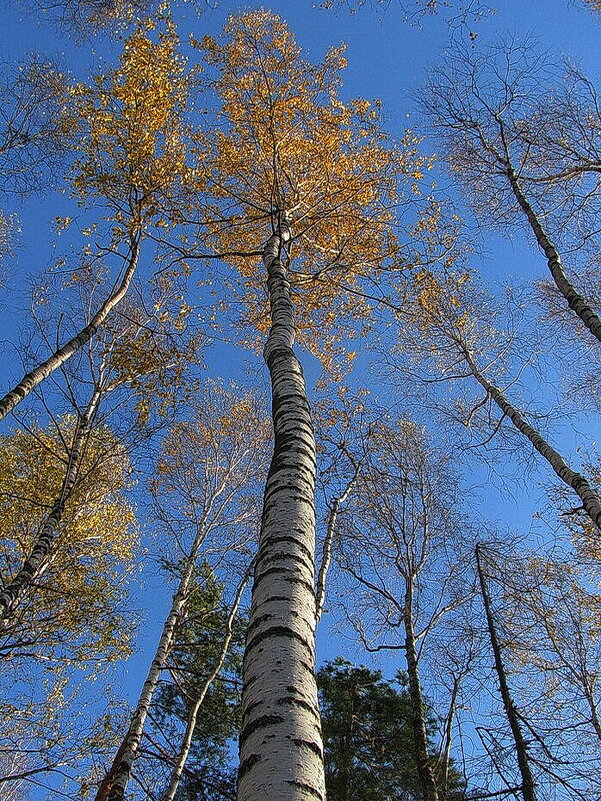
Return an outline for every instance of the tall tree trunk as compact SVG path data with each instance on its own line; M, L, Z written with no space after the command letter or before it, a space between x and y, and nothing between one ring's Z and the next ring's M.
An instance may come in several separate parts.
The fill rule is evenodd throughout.
M584 509L601 533L601 497L584 477L570 468L560 454L546 442L542 435L527 422L516 408L509 403L502 391L487 380L478 368L470 351L463 343L459 343L466 362L476 380L486 391L504 414L524 436L528 438L534 447L548 462L556 474L563 482L574 490L581 499Z
M162 672L165 667L167 658L174 642L177 625L184 614L188 599L190 585L194 572L198 551L205 535L204 525L199 524L197 533L173 599L170 611L164 623L160 638L127 732L120 745L112 765L99 787L94 801L123 801L127 785L130 779L133 763L138 754L147 715Z
M415 754L418 778L420 783L424 801L439 801L439 796L433 772L428 746L425 716L425 709L420 681L413 622L413 577L408 573L403 611L403 619L405 635L405 650L407 666L408 683L411 709L411 716Z
M355 713L358 691L358 684L353 682L350 691L349 703L345 711L346 719L341 730L341 737L338 742L338 756L336 762L337 771L336 778L336 791L337 801L350 801L349 794L349 779L352 767L353 759L353 754L351 746L355 731L355 725L357 718Z
M208 675L189 712L186 724L186 728L169 782L168 786L162 797L162 801L174 801L190 750L199 712L208 691L222 669L233 635L233 628L242 596L250 577L252 564L240 583L231 609L226 622L225 635L223 639L220 652L214 667L210 674Z
M594 336L601 342L601 320L575 288L566 275L557 249L549 239L539 219L524 194L513 168L510 165L507 169L507 175L515 197L526 216L539 245L544 252L554 282L570 307Z
M85 446L102 393L101 389L97 387L94 391L85 412L78 417L68 455L67 465L60 492L48 514L41 525L36 540L30 553L24 560L18 572L0 591L0 629L7 627L11 616L23 594L43 569L53 549L64 510L76 484Z
M89 323L74 336L54 352L51 356L28 373L0 400L0 421L8 414L37 386L71 357L87 342L92 338L98 329L105 321L109 314L127 293L129 287L139 259L140 234L136 232L131 239L127 265L122 280L118 286L105 301L91 319Z
M524 801L536 801L535 784L530 768L527 746L522 734L517 711L510 694L495 627L490 600L485 581L480 558L480 546L476 545L475 552L477 568L489 635L504 708L509 722L516 749L516 755L522 782L522 792Z
M265 489L262 522L244 660L238 801L290 801L323 800L325 795L322 737L315 677L315 602L314 579L315 516L314 498L316 449L302 367L294 353L295 329L287 271L280 253L290 235L289 229L278 221L278 228L265 245L263 259L267 273L272 325L263 354L271 376L273 421L275 438L273 456Z

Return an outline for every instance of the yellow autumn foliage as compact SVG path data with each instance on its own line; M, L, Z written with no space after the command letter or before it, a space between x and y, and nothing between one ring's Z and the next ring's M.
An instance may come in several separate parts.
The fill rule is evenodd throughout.
M159 199L168 197L185 171L186 148L183 115L187 99L188 78L185 74L185 60L178 52L178 39L172 24L167 20L157 32L152 22L141 25L125 40L119 66L114 70L97 76L91 86L81 84L76 88L75 107L83 130L80 147L82 154L77 162L73 181L76 194L83 201L94 195L106 198L118 210L117 218L133 216L133 224L169 221L169 211Z
M418 140L409 132L401 143L392 142L382 128L380 105L362 98L346 103L339 98L340 77L346 65L343 46L329 50L321 64L313 65L303 55L286 23L271 11L257 10L229 18L222 40L206 37L199 45L208 63L208 75L222 102L222 122L213 152L208 156L202 151L209 189L215 201L209 239L217 252L258 252L279 219L286 218L292 233L290 274L293 291L303 295L297 306L297 325L309 347L318 335L322 342L334 319L339 323L346 315L365 320L369 307L356 295L351 298L341 288L353 288L362 277L400 260L396 234L399 208L412 195L429 162L418 154ZM247 281L244 300L251 305L248 319L263 333L268 325L262 272L257 272L257 257L227 256Z
M14 639L32 640L34 657L60 663L81 662L101 655L107 662L128 654L128 635L131 627L122 610L124 583L133 568L134 553L137 545L137 528L134 510L124 494L131 482L127 453L107 428L101 427L92 431L87 443L75 487L67 502L52 555L31 589L20 604L16 621L5 633L9 643ZM3 582L9 580L29 553L42 523L60 494L74 425L72 416L61 420L60 433L53 427L12 432L0 439L0 570Z

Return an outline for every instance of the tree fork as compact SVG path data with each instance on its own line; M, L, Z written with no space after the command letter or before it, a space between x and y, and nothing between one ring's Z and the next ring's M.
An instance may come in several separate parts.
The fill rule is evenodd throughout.
M255 570L252 601L244 660L238 801L263 801L268 798L280 801L324 801L325 795L322 738L315 677L315 617L316 603L314 585L315 514L314 499L316 452L308 399L301 365L294 353L295 331L290 288L281 252L291 235L287 222L277 219L274 232L264 247L263 262L267 273L271 315L271 327L263 354L271 377L274 433L274 450L265 489L260 541Z

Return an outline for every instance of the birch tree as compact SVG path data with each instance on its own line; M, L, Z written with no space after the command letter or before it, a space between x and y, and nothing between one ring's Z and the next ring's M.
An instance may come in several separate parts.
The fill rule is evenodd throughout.
M2 110L0 114L0 193L5 196L39 191L55 180L60 167L64 167L68 151L73 147L77 127L73 115L69 113L71 90L70 80L63 70L51 60L33 54L15 68L5 65L0 91Z
M314 506L315 446L308 400L301 364L293 348L298 334L305 345L312 347L320 327L331 352L332 324L341 322L352 307L331 278L339 272L352 284L360 275L393 258L398 249L390 225L401 179L419 178L425 165L417 157L410 138L402 148L389 143L380 128L378 107L362 99L345 105L336 96L343 62L342 49L330 51L321 66L308 63L282 20L269 12L259 11L229 19L223 42L205 39L203 45L223 106L223 130L219 132L208 184L223 222L209 225L209 243L213 238L216 252L239 254L228 258L246 280L247 314L267 336L263 353L271 377L275 442L265 498L245 657L238 795L241 801L273 796L283 799L324 798L323 761L315 680L313 676L315 612L314 577L315 510ZM262 270L257 271L248 256L262 255ZM265 309L264 283L270 308ZM356 300L352 312L361 314Z
M74 192L83 206L95 201L109 213L108 245L96 254L89 245L85 247L81 264L74 270L74 281L90 270L97 275L106 266L107 256L116 255L117 274L112 287L98 307L88 309L82 327L27 373L0 400L0 418L5 417L37 386L75 354L83 345L91 339L126 295L139 265L141 243L147 229L155 225L165 225L171 206L167 201L182 174L185 150L183 140L182 117L186 91L183 63L177 53L177 38L172 29L159 33L156 42L144 30L138 30L126 40L119 68L99 77L92 86L77 86L67 115L79 128L79 154L71 178ZM99 232L97 218L84 233L88 237ZM64 228L73 221L69 218L58 219L59 225Z
M449 165L473 193L475 203L497 222L504 220L512 224L521 213L545 259L553 282L564 301L596 340L601 340L601 324L598 298L584 296L578 287L577 263L563 265L560 245L555 242L549 225L566 241L566 229L574 229L574 218L578 224L576 208L593 202L599 172L598 109L593 96L583 102L583 91L575 101L577 85L573 81L568 105L582 127L563 123L560 108L566 104L558 102L551 91L540 91L549 68L532 50L532 43L501 44L483 53L450 53L443 67L433 71L422 102L438 135ZM581 246L586 243L595 225L581 232ZM574 134L577 129L586 133L582 138ZM578 256L571 252L570 261L574 263ZM563 201L557 204L558 192Z
M224 587L219 585L207 566L200 571L198 587L191 595L189 613L185 623L180 629L169 665L170 681L162 683L153 703L153 721L151 747L154 758L165 764L163 788L160 794L161 801L172 801L183 796L194 797L197 793L208 800L235 796L235 768L232 764L228 747L237 735L239 711L239 695L245 622L241 614L240 603L250 577L250 569L240 578L230 601L224 599ZM229 582L235 585L237 577L232 573Z
M165 500L171 496L170 513L162 518L167 529L171 529L174 547L181 552L181 569L170 609L165 619L156 649L129 725L112 765L101 783L96 796L97 800L118 801L124 798L134 762L138 755L148 712L174 643L181 620L185 616L191 588L198 569L201 548L218 547L235 549L248 540L249 511L255 510L244 501L245 494L252 498L253 482L262 463L258 455L261 439L253 436L261 430L261 423L253 413L256 408L251 395L239 396L214 386L206 389L202 408L197 407L195 422L176 425L164 444L163 455L157 470L159 478L154 490ZM180 539L182 529L176 526L177 517L173 512L179 508L185 522L184 532L191 531L191 541L187 544ZM243 533L243 539L237 543L235 537Z
M504 663L485 575L482 564L481 553L481 546L477 545L475 551L478 575L481 593L490 640L501 696L513 738L518 766L521 778L521 791L524 801L537 801L536 784L532 772L527 743L520 722L520 717L512 697L507 680L507 673Z
M405 420L395 424L387 420L373 426L368 467L361 478L346 511L337 550L339 565L357 584L361 593L347 613L368 651L397 650L403 653L406 665L416 768L421 794L429 801L437 801L447 793L435 768L435 757L429 742L420 664L438 625L450 612L465 603L470 595L469 584L461 574L458 541L459 523L452 511L456 505L455 491L444 458L429 449L418 426Z
M537 796L544 796L556 789L568 798L594 798L598 793L598 766L601 756L598 712L599 686L598 656L599 642L595 621L598 616L598 597L593 588L587 588L590 578L589 569L570 554L545 557L528 548L509 548L492 543L479 548L482 573L488 595L487 602L496 632L498 656L502 660L506 687L510 683L513 707L511 729L521 731L522 744L515 749L521 769L527 760L524 795L534 792L533 773L536 778Z
M112 663L129 655L131 616L125 610L125 591L133 570L137 536L136 518L125 494L130 483L128 454L108 427L95 420L81 439L76 477L61 506L59 543L30 576L34 582L19 586L20 594L13 599L9 617L4 618L0 641L0 666L3 725L0 729L0 749L16 758L0 783L3 788L41 784L61 774L69 782L78 774L80 760L85 759L86 733L91 723L78 689L79 678L95 679ZM24 564L31 565L31 553L39 546L40 533L48 533L48 515L56 510L68 469L73 466L71 442L77 437L77 418L72 415L55 421L46 429L35 427L5 435L1 442L2 472L0 479L1 574L4 588L13 588Z
M508 394L516 382L510 375L502 379L504 365L520 341L506 335L501 346L495 323L495 309L486 293L479 290L470 272L458 270L438 275L428 269L412 275L414 287L405 297L413 300L398 308L401 332L399 351L407 353L411 348L413 364L421 360L423 370L396 362L394 356L389 360L393 371L398 367L403 372L412 373L425 383L474 381L483 392L468 406L462 401L458 407L462 421L469 429L492 407L498 409L500 417L489 416L487 442L501 430L505 420L545 459L559 479L579 497L583 508L598 533L601 522L601 499L594 483L571 465L568 459L555 448Z

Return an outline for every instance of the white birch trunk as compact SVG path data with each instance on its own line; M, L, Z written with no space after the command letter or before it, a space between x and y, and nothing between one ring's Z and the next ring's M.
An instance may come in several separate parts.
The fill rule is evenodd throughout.
M316 457L310 410L301 366L294 352L295 331L289 285L280 250L289 237L289 230L283 226L267 241L262 258L267 272L272 324L264 352L271 379L275 442L273 456L265 490L261 533L254 577L252 604L244 658L238 801L323 801L325 794L322 738L315 677L315 608L314 574L315 522L314 492Z
M203 526L199 526L198 532L189 555L168 615L164 623L160 638L127 732L118 750L114 761L106 777L101 783L94 801L123 801L127 785L130 779L133 763L138 754L147 715L161 675L174 642L177 625L185 610L188 600L188 594L196 563L197 554L205 534Z
M225 634L217 661L213 669L206 679L189 712L186 724L186 728L169 782L167 789L162 797L162 801L174 801L190 750L199 712L209 689L221 672L233 635L233 628L242 596L250 576L251 566L240 583L231 609L226 622Z
M526 216L530 226L535 235L538 244L545 254L548 266L554 282L570 307L594 336L601 342L601 320L585 300L577 291L566 275L557 249L550 240L537 216L523 193L514 170L510 166L507 173L510 184L515 197Z
M24 560L18 572L0 591L0 629L6 628L21 596L44 568L53 550L59 527L66 504L75 486L87 438L102 394L98 386L93 393L85 412L78 417L68 457L67 465L60 493L38 531L38 535L30 553Z
M338 518L340 508L346 501L357 479L359 471L359 464L353 461L354 470L353 474L342 493L334 499L328 516L327 523L326 534L323 543L321 561L316 584L316 625L319 624L323 611L324 606L328 571L330 567L333 543L337 528Z
M0 401L0 421L8 414L37 386L64 363L92 338L98 329L104 322L114 307L120 302L127 292L137 265L139 256L140 237L137 233L132 239L127 267L120 283L117 288L105 301L86 326L76 335L55 351L49 358L42 362L20 380Z

